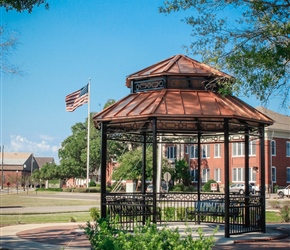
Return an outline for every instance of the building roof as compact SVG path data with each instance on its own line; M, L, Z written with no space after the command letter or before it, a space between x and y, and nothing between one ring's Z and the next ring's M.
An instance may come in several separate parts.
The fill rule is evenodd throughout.
M272 119L268 117L254 108L235 97L231 96L227 96L225 97L217 93L205 90L202 91L169 89L163 89L160 91L151 91L135 93L130 94L106 109L94 116L95 125L98 122L107 122L111 123L128 122L131 120L142 120L151 117L158 117L158 119L175 120L202 121L205 125L206 119L210 122L219 121L225 118L234 119L236 124L241 120L251 123L255 123L254 127L262 123L268 125L273 123ZM180 126L175 128L180 131Z
M276 112L266 108L262 107L256 107L256 109L263 113L275 121L274 124L269 127L269 129L281 130L282 131L288 131L290 134L290 117Z
M4 152L3 163L3 165L24 165L24 164L31 155L32 153L13 152ZM2 162L2 154L0 154L0 162Z
M40 168L47 163L53 163L55 162L53 157L35 157L35 159L39 167Z
M207 76L219 77L234 78L229 75L210 66L195 60L184 55L176 55L169 58L154 64L144 69L138 71L126 77L126 86L129 87L131 86L131 80L144 79L150 77L150 78L159 76L174 75L192 77L202 77L200 76L209 77Z
M198 83L217 78L224 80L233 79L233 77L202 63L183 55L176 55L132 74L127 77L126 82L126 86L131 88L131 94L125 97L94 116L93 119L96 128L103 122L107 124L108 133L140 133L153 130L151 121L156 118L158 120L156 129L158 133L196 133L197 131L205 133L211 132L215 133L224 131L225 120L229 122L229 131L235 132L249 128L253 131L262 124L266 126L273 124L273 120L241 100L233 96L219 94L215 90L211 91L203 86L199 87Z

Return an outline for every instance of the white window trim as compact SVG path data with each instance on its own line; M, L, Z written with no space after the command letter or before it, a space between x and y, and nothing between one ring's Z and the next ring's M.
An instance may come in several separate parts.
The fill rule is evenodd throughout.
M220 181L221 183L221 168L215 168L214 171L214 180L219 183ZM217 177L216 175L217 173Z
M277 167L273 166L271 167L271 174L272 182L275 183L277 182L277 177L276 168ZM275 171L275 180L273 180L273 174L272 176L273 171L272 170L275 169L274 173Z
M221 144L214 144L214 158L221 158ZM216 155L216 145L217 147L218 155Z
M271 156L276 156L276 142L277 141L273 140L271 142ZM273 152L273 148L272 143L274 143L274 155Z
M290 141L286 141L286 157L290 157ZM288 152L287 152L287 149L288 149ZM288 153L288 154L287 154Z
M289 176L289 179L287 179L288 176L288 171L290 172L290 167L288 167L286 168L286 183L290 183L290 176ZM290 174L289 174L290 175Z

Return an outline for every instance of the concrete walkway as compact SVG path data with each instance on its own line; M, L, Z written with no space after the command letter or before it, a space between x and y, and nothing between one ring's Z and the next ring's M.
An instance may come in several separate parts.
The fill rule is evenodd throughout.
M40 249L45 250L58 250L71 249L88 250L90 249L90 245L89 241L84 233L83 227L87 224L85 223L48 223L46 224L31 224L7 226L0 228L1 232L1 243L0 245L2 250L28 250ZM250 233L239 235L235 235L230 238L224 238L224 226L220 224L218 232L214 236L216 243L217 249L222 249L222 246L231 245L242 242L267 241L284 238L290 235L290 223L284 223L282 224L273 224L267 225L267 231L265 234L259 233ZM209 236L213 234L213 231L216 225L208 224L197 225L189 223L188 226L195 232L200 227L202 229L205 236ZM179 232L184 235L185 225L178 223L170 223L167 227L174 228L178 227ZM192 234L196 239L198 235L196 232ZM287 244L286 242L285 248L287 248Z

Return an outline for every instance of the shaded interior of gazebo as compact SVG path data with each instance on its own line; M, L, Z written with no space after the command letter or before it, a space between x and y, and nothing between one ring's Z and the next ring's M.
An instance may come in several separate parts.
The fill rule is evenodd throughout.
M265 162L264 127L274 123L271 119L237 98L230 95L223 96L217 92L224 83L230 83L234 80L231 76L183 55L176 55L130 75L126 79L126 86L131 89L131 93L94 116L93 121L96 128L101 129L102 145L101 160L101 216L122 214L123 202L128 205L128 199L123 199L130 196L138 197L139 201L135 203L130 200L130 208L140 211L136 214L128 212L122 215L125 222L136 221L128 216L135 217L137 222L139 217L143 223L149 217L155 224L159 219L160 209L164 210L177 205L172 205L172 200L180 199L179 204L185 201L182 209L187 209L192 203L206 199L223 199L225 204L224 215L222 221L225 225L225 238L233 234L257 231L265 232ZM198 153L197 166L199 174L201 170L201 144L222 143L224 147L224 181L225 185L224 194L213 197L209 195L205 197L201 191L201 180L200 175L197 181L198 191L194 194L168 194L160 199L157 180L158 162L158 145L164 143L197 145ZM142 160L142 183L146 182L146 149L148 144L152 145L153 153L153 192L149 194L145 192L145 185L142 185L141 193L133 194L107 193L106 187L107 145L108 140L115 140L127 142L137 142L141 144L143 149ZM260 168L261 191L258 195L250 196L248 184L245 188L245 194L238 196L234 196L229 193L230 178L229 173L229 147L231 142L245 142L245 183L249 183L249 140L259 140L260 152ZM236 224L236 218L232 218L233 200L239 200L238 208L240 209L243 218ZM170 200L171 204L161 208L160 204L164 204ZM146 205L150 204L151 210L150 215Z

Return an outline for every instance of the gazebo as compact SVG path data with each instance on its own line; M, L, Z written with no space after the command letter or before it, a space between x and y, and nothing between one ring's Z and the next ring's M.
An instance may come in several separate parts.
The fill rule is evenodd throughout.
M216 214L212 216L198 216L198 221L218 222L217 217L222 216L221 223L225 223L225 238L233 234L257 231L265 232L265 162L264 127L274 123L271 119L236 97L229 95L221 95L218 91L223 84L230 84L234 79L229 75L183 55L176 55L130 75L126 79L126 86L131 89L131 93L94 116L93 121L96 128L101 130L101 216L106 217L108 213L113 215L120 214L125 222L136 222L140 217L142 222L149 218L155 223L171 208L186 210L201 200L223 200L224 204L223 216ZM224 147L224 180L225 186L224 193L217 196L213 194L202 195L200 175L197 181L198 189L196 193L190 193L168 194L162 197L156 188L158 184L157 175L157 158L158 146L162 143L175 143L197 145L197 169L200 174L202 157L201 152L201 145L207 143L222 143ZM137 194L107 193L106 184L107 144L108 140L115 140L141 143L143 149L142 158L142 191ZM245 143L245 194L234 196L230 194L229 189L230 178L229 173L229 151L230 143L239 141ZM260 154L260 163L261 193L252 197L249 192L249 140L259 140ZM153 153L153 192L149 194L145 192L146 170L146 148L148 144L152 145ZM237 208L240 219L232 218L231 212ZM176 221L188 219L181 215Z

